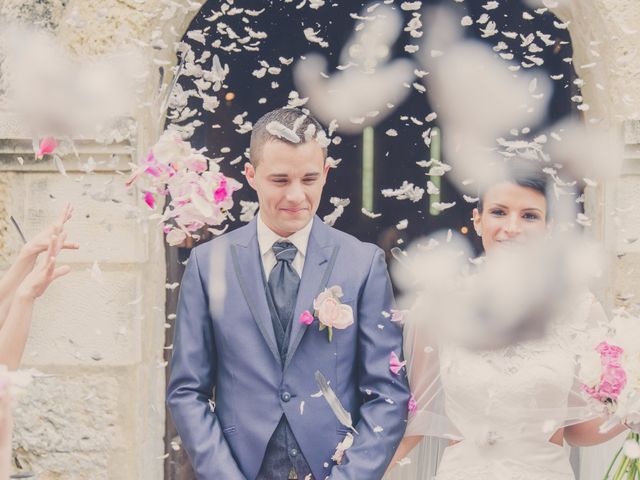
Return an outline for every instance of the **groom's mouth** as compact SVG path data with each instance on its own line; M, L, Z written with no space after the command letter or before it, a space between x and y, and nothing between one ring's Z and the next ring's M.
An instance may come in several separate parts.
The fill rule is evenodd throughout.
M284 208L280 210L291 215L297 215L301 213L305 212L308 210L305 208Z

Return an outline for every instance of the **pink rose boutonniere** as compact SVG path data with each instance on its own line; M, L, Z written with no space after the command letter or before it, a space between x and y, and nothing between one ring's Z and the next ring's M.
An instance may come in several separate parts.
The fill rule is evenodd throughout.
M354 323L353 311L349 305L344 305L340 301L343 295L342 289L338 286L333 286L326 289L314 299L313 304L314 313L307 311L303 312L299 318L299 322L306 325L310 325L316 319L318 319L320 331L327 329L329 342L332 342L333 329L345 329Z

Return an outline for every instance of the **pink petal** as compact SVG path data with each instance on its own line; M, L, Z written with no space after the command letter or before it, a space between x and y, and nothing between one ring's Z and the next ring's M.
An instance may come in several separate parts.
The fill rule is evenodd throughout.
M41 140L38 152L37 151L36 158L41 160L45 155L53 153L58 146L57 141L52 137L46 137Z
M225 177L223 177L220 181L219 187L215 190L214 195L215 204L216 203L220 203L224 201L228 196L227 186L227 182Z
M401 363L397 355L392 351L390 355L390 369L393 374L398 375L401 369L406 365L406 361L402 361Z
M151 208L155 208L155 199L153 195L150 191L146 191L144 195L144 200L147 205Z

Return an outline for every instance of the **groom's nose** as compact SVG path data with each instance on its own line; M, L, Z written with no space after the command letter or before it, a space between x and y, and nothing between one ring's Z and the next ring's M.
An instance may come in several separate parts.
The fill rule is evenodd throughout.
M300 182L292 182L289 186L286 193L286 197L287 201L295 204L300 203L304 200L305 196L303 186Z

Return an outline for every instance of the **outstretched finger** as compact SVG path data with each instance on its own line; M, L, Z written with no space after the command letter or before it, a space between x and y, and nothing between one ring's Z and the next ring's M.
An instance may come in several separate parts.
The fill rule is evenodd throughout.
M55 244L55 246L54 255L57 256L61 249L65 241L67 236L66 232L62 232L57 238Z
M80 247L79 243L75 242L64 242L62 246L62 249L72 249L76 250L80 248Z
M44 272L47 283L51 281L54 277L55 269L56 271L56 257L54 256L49 256L45 267L45 272Z
M60 216L58 224L62 226L70 219L73 211L73 206L69 203L67 203L64 208Z
M71 267L67 265L65 265L54 269L51 276L51 281L55 280L60 277L66 275L71 272Z
M56 256L56 248L58 240L58 235L54 234L50 236L48 245L47 250L47 254L48 258Z
M74 209L73 205L71 203L67 203L66 207L65 208L65 215L63 224L64 223L65 223L72 217Z

